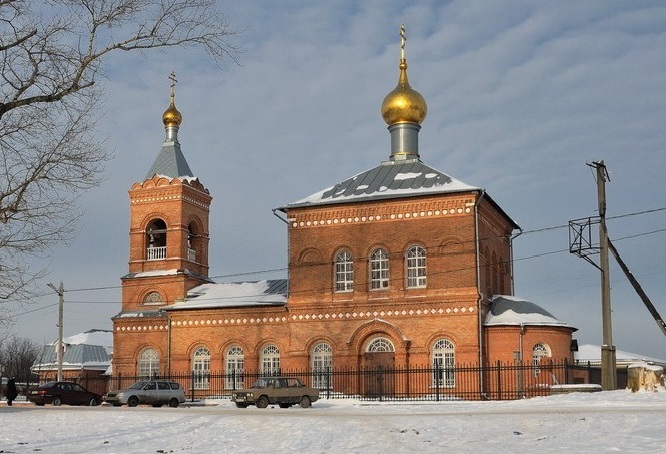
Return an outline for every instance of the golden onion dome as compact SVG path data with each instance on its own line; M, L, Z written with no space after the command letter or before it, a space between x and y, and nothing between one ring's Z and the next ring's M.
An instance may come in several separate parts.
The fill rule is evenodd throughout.
M165 126L165 127L174 126L178 127L182 122L182 115L175 106L173 98L170 105L164 113L163 112L162 120Z
M400 72L399 81L395 89L386 96L381 107L381 113L384 120L388 125L399 123L412 123L421 124L427 116L427 105L423 96L409 85L407 74L407 66L406 59L402 58L400 62Z

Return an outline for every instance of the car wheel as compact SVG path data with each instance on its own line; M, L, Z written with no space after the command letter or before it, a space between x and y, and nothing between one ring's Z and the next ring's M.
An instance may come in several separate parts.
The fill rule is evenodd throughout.
M139 404L139 400L136 396L132 396L128 399L127 404L130 407L135 407Z
M247 408L248 406L248 404L247 403L243 403L237 402L236 405L237 408Z
M170 406L168 407L174 408L178 407L179 403L179 400L176 398L171 398L168 404Z
M95 398L91 398L90 403L89 401L89 406L98 406L99 404L98 400Z
M267 397L265 396L260 396L258 400L256 402L256 407L259 408L265 408L269 405L269 401Z
M61 406L62 402L61 398L58 396L57 396L53 398L52 403L53 406Z
M302 408L309 408L311 405L311 401L309 397L307 396L303 396L300 400L300 402L299 403Z

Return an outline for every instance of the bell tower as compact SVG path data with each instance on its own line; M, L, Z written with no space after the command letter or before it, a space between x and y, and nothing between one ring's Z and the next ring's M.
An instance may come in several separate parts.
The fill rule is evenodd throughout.
M130 190L129 273L122 278L123 298L123 311L148 310L183 300L191 288L208 282L209 210L212 199L208 191L193 174L182 152L178 138L178 130L182 122L182 116L175 105L175 73L170 74L170 105L161 117L167 134L161 150L142 182L135 183Z

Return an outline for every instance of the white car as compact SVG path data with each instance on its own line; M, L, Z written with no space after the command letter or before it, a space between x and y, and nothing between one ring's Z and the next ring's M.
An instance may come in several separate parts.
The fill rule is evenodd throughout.
M176 407L186 400L184 391L180 384L176 382L165 380L149 380L138 382L126 389L118 391L110 391L104 397L104 401L118 407L125 404L130 407L134 407L140 404L149 404L158 407L166 404L170 407Z

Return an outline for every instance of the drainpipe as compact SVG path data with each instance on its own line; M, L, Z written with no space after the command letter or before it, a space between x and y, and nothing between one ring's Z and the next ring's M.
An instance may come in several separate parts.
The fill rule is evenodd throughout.
M166 364L166 368L167 378L171 379L171 371L170 367L171 359L171 320L169 315L167 311L161 309L157 311L162 315L166 317L167 321L167 345Z
M483 333L482 306L483 294L481 291L480 246L479 233L479 220L478 207L485 195L485 190L480 190L479 196L474 206L475 238L476 248L476 258L477 286L477 300L478 340L479 350L478 354L479 360L479 376L480 392L481 396L485 396L485 387L484 374L482 373L483 357Z
M276 212L280 209L276 208L272 210L274 216L275 216L286 224L287 224L287 239L288 243L287 248L288 248L287 253L288 260L287 269L287 284L288 282L287 291L287 302L285 307L288 312L288 304L290 292L290 276L291 272L290 259L290 255L291 251L290 246L290 233L289 231L291 224L294 220L293 218L286 218L281 216ZM284 211L285 216L288 214Z
M524 397L524 389L523 376L524 372L523 365L523 337L525 333L525 328L523 323L520 324L519 339L519 344L518 359L519 363L518 368L518 389L520 398Z
M524 232L519 226L519 231L517 234L509 236L510 250L510 256L511 278L511 295L515 297L515 279L514 264L514 260L513 241Z

